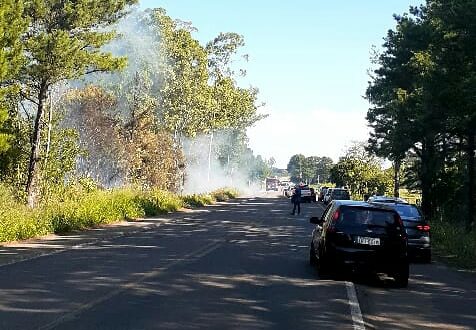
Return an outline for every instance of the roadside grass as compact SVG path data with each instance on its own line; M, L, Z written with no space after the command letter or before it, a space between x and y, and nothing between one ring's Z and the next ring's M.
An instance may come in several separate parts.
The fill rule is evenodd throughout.
M105 224L126 220L133 220L138 218L157 215L177 211L183 207L194 208L213 204L217 201L224 201L238 196L238 191L228 188L219 189L208 194L199 194L183 196L160 190L149 190L145 191L132 188L126 188L110 190L98 190L80 189L73 187L67 190L60 195L51 198L41 206L33 210L16 200L11 190L4 186L0 185L0 242L16 241L41 236L52 233L62 233L74 230L81 230Z
M191 195L187 195L182 197L183 202L185 207L193 208L198 207L202 207L208 205L214 204L216 202L210 194L193 194Z
M476 232L467 232L463 224L450 223L439 221L431 222L431 234L432 246L437 258L446 263L453 266L460 267L471 270L476 270Z

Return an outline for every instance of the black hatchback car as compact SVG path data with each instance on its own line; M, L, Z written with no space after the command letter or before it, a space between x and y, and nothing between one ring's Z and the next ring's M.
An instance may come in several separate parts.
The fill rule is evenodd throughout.
M324 212L321 218L314 217L309 220L316 225L312 235L310 250L310 264L317 265L320 275L329 274L334 274L339 270L353 269L360 272L385 273L394 278L397 286L404 287L408 286L409 268L409 263L407 255L407 236L401 218L397 212L386 207L358 201L349 201L340 200L331 202Z
M384 201L377 199L372 202L372 204L383 205L392 209L398 212L403 222L408 238L408 252L410 259L428 263L432 262L431 261L430 227L430 226L427 220L422 215L418 207L414 205L398 199L393 200L389 198Z

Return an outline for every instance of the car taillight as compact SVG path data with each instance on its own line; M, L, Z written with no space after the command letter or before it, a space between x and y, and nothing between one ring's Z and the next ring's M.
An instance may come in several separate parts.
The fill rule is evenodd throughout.
M430 230L430 226L428 225L417 225L416 228L421 231L425 232L429 232Z
M336 210L334 214L333 215L332 219L335 223L339 218L340 214L339 210Z

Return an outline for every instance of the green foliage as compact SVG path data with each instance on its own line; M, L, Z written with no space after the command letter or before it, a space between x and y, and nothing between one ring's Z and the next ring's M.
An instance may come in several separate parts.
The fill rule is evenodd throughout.
M296 182L302 181L310 183L324 182L329 180L330 175L330 171L334 164L331 158L327 157L319 157L315 156L307 157L301 154L297 154L292 156L287 166L288 172L291 178L291 181Z
M211 91L208 85L207 56L205 49L192 37L191 32L170 18L163 9L155 9L152 14L153 20L161 39L160 58L161 70L164 75L160 92L160 115L167 129L176 135L193 137L205 130L209 119L207 114L211 101Z
M182 197L185 206L190 208L201 207L214 204L216 202L222 202L227 201L231 199L237 198L239 195L239 191L233 188L222 188L214 191L208 194L199 194L187 195Z
M383 52L374 57L375 69L366 95L372 105L366 117L373 130L370 139L370 150L376 154L398 162L410 157L411 161L406 170L407 183L422 191L422 208L425 215L430 218L443 209L446 215L456 202L462 202L459 210L466 210L466 229L471 230L476 220L476 162L474 156L476 145L476 112L474 106L474 95L476 91L476 72L474 50L476 39L476 25L472 18L476 13L475 1L437 0L428 0L423 8L411 8L410 14L395 17L397 24L395 29L389 31L385 40Z
M458 265L473 268L476 253L474 227L476 220L476 161L474 156L476 147L476 113L474 96L476 92L476 71L474 46L476 42L476 2L471 0L426 0L426 6L410 9L410 14L396 17L397 27L387 33L383 52L374 58L377 67L373 72L372 79L367 91L367 96L372 105L366 117L373 131L369 141L371 151L394 161L403 161L405 166L404 183L408 188L421 191L423 213L432 225L432 242L435 249L449 261Z
M356 144L347 150L346 155L340 158L339 162L331 169L331 181L338 186L345 186L349 188L354 197L363 195L376 193L383 194L388 194L392 188L392 170L383 171L381 168L380 160L366 151L364 144Z
M23 18L23 1L15 0L3 0L0 7L0 45L3 45L0 49L0 161L4 157L3 153L9 149L12 143L12 133L7 121L8 117L8 104L7 100L10 95L16 92L16 87L14 82L18 75L24 60L22 49L21 36L26 28L28 21Z
M227 201L227 200L236 198L240 195L239 191L233 188L224 188L213 191L211 194L212 198L217 201L221 202L222 201Z
M469 232L464 229L465 224L461 222L459 224L453 223L449 223L445 221L433 221L431 224L431 237L433 250L437 253L435 254L444 261L452 265L469 269L476 269L476 238L474 232Z
M213 197L209 194L193 194L191 195L187 195L182 197L185 206L191 208L202 207L208 205L214 204L215 201Z
M89 228L122 220L132 220L146 216L154 216L170 212L175 212L184 206L191 207L200 207L213 204L217 201L225 201L238 196L239 192L232 188L222 188L208 194L192 195L182 197L167 191L158 189L142 190L131 188L108 190L100 190L90 178L81 178L70 185L36 209L30 209L16 199L11 189L0 183L0 242L13 241L54 233L59 233Z
M146 216L151 216L176 211L182 207L183 203L180 197L169 192L158 190L142 191L134 189L98 190L92 187L89 180L82 179L77 184L73 184L66 190L38 208L32 210L17 201L11 191L0 184L0 241L14 241L48 234L53 232L57 233L83 229L123 220L131 220Z
M26 62L21 71L19 82L22 86L25 99L34 104L36 108L32 117L34 123L31 135L31 147L26 188L28 196L28 204L32 207L36 205L38 191L37 182L41 173L38 162L42 153L40 142L44 125L42 124L43 114L46 108L46 100L49 92L54 85L67 80L79 78L89 73L98 72L108 72L122 69L126 64L126 59L122 57L116 57L109 53L102 50L104 46L116 37L116 33L112 31L106 31L105 28L114 23L125 14L125 7L138 1L136 0L106 0L93 3L88 0L69 2L55 0L51 2L37 1L31 1L25 2L25 19L31 19L33 25L24 38L24 53L26 57Z

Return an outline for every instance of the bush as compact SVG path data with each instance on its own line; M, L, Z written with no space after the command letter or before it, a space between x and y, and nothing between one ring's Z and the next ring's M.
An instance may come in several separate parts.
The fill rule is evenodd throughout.
M218 190L210 194L203 194L180 197L170 192L159 190L150 190L144 191L132 188L127 188L112 190L100 190L89 182L84 181L68 187L56 196L50 196L47 202L37 209L31 210L22 203L16 200L14 195L10 189L0 184L0 242L13 241L45 235L49 233L61 233L73 230L79 230L123 220L129 220L147 216L154 216L165 213L177 211L185 205L191 207L200 207L212 204L217 200L221 201L235 198L238 194L236 190L226 188Z
M436 221L431 223L432 237L432 247L438 256L450 264L468 269L476 269L476 232L466 232L464 224L451 223L440 221Z
M239 195L239 191L235 189L231 188L223 188L213 191L211 194L213 198L217 201L228 201L226 200L237 198Z
M46 235L52 231L51 225L43 220L40 212L30 210L23 204L15 199L13 192L8 188L0 184L0 242L21 240L40 235Z
M195 194L191 195L187 195L182 197L185 206L192 208L197 207L201 207L212 204L216 201L215 200L211 195L205 194Z

